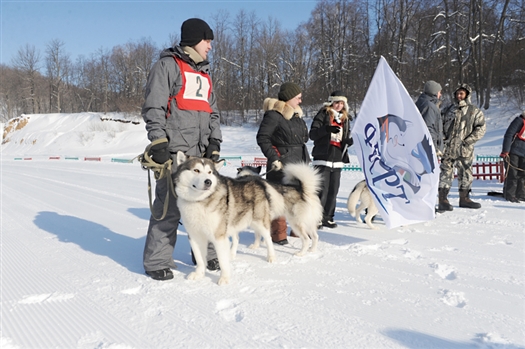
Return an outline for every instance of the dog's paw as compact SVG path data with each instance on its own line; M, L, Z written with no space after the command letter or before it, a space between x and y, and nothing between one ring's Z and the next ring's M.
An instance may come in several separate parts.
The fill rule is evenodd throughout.
M189 280L197 280L202 279L204 275L200 273L194 272L193 272L191 273L187 276L188 281Z
M268 256L267 259L268 262L271 263L275 262L276 258L274 254L273 256Z
M298 251L300 252L295 253L295 256L299 257L303 257L305 254L306 253L302 251Z
M259 243L254 243L250 245L247 247L250 249L257 249L261 246L260 245Z
M218 281L218 285L220 286L224 285L229 284L230 280L230 277L225 276L221 276Z
M313 253L317 252L317 248L310 247L308 250L309 252Z

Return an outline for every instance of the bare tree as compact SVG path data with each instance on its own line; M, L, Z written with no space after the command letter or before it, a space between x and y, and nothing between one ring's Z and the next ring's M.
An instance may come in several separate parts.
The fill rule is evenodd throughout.
M213 84L213 89L221 115L221 122L228 125L229 119L227 110L233 109L231 102L233 96L230 90L230 77L229 79L231 61L229 60L233 54L232 43L229 31L229 12L221 10L216 13L212 18L212 25L214 33L214 38L211 51L208 58L211 63L211 73Z
M425 80L433 79L440 82L449 93L460 83L467 82L475 88L479 103L489 109L491 92L496 88L507 93L522 107L525 103L525 64L525 0L444 0L437 2L430 0L318 0L309 18L294 29L283 30L280 22L271 17L262 22L254 12L239 11L232 19L227 11L219 11L211 18L215 38L210 56L212 76L222 122L228 124L247 121L253 109L258 113L266 96L276 97L279 86L286 81L294 81L302 86L304 98L303 109L317 108L334 89L341 89L347 95L351 106L357 112L380 56L384 56L411 93L418 94ZM141 108L147 75L161 50L148 39L142 39L96 52L86 58L82 56L72 65L62 42L56 39L48 43L43 62L45 71L40 73L40 56L30 44L21 47L10 68L1 64L0 109L2 120L21 113L97 111L121 111L135 113ZM168 46L176 45L180 42L178 34L170 34Z
M62 111L62 97L66 87L65 82L67 79L68 70L70 63L69 55L64 52L64 42L55 38L47 45L46 56L46 65L50 86L50 94L49 99L51 108L59 113Z
M23 88L24 94L24 98L28 101L27 105L31 108L26 112L34 113L38 113L36 98L36 93L37 79L40 75L39 71L40 67L40 55L33 45L26 44L25 46L19 49L13 63L15 67L19 70L24 84Z
M19 87L20 86L19 81L20 78L15 69L9 67L3 64L0 64L0 75L2 79L2 83L0 85L0 119L2 122L6 122L10 119L19 115L22 111L22 105L23 105L17 96L21 95Z
M306 25L312 45L310 49L312 53L314 70L312 78L316 80L313 85L309 86L311 98L309 102L318 103L325 101L330 92L336 89L340 89L348 95L350 101L360 101L366 91L366 83L370 78L374 68L371 62L375 54L370 46L371 42L369 24L369 3L356 0L352 1L342 0L336 2L324 0L319 2L314 10L310 19Z
M492 80L494 68L494 63L497 49L499 41L501 37L504 26L504 22L506 15L506 13L510 0L506 0L502 10L500 18L495 35L494 36L494 40L488 70L487 82L485 100L484 109L489 109L490 105L490 93L492 89Z

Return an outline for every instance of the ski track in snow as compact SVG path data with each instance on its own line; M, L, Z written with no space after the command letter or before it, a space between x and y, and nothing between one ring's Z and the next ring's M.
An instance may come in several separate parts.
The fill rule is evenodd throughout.
M319 251L301 258L292 255L300 248L300 239L289 238L290 245L276 246L277 262L266 263L266 246L251 251L247 246L253 242L253 233L243 231L237 257L232 263L233 283L222 288L216 285L220 273L208 272L203 280L189 281L185 278L194 268L190 263L187 239L182 226L175 254L178 267L171 282L159 283L143 275L141 259L149 213L144 180L146 173L132 165L102 164L23 164L10 162L3 165L3 176L2 197L11 203L3 206L2 239L2 348L62 347L67 348L162 348L183 343L185 347L204 348L226 347L309 348L372 347L376 348L433 347L474 347L523 349L518 338L524 321L510 315L517 299L523 304L523 279L514 275L523 275L523 261L505 257L523 249L523 238L504 231L524 229L524 224L498 218L498 208L467 214L458 209L423 224L387 230L381 220L375 223L380 229L373 231L355 221L346 211L346 197L360 176L345 172L342 179L353 183L339 193L337 213L341 229L321 229ZM477 319L466 342L465 333L451 325L451 319L461 324ZM430 328L439 337L451 339L452 343L424 337ZM465 234L484 244L464 245ZM505 272L497 267L505 262ZM450 200L457 206L457 197ZM488 298L495 304L485 304ZM30 277L19 277L27 272Z

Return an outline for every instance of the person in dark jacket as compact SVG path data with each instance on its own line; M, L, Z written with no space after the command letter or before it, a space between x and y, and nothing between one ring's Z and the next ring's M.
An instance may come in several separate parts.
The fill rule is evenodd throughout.
M514 202L525 201L525 110L511 122L505 133L503 141L501 156L505 160L507 169L504 187L504 196L507 201Z
M206 157L218 161L222 138L219 115L209 73L209 64L206 59L214 37L213 32L205 21L197 18L190 18L182 24L180 45L164 50L155 64L149 74L145 91L145 101L142 108L142 114L151 143L149 153L156 163L163 164L170 159L174 160L177 152L181 151L190 156ZM174 278L171 270L176 268L172 256L177 237L177 230L180 218L180 213L176 205L176 199L170 191L167 214L163 219L157 220L162 215L165 198L168 191L168 181L172 178L168 176L157 180L153 205L144 249L143 262L146 273L155 280L166 280ZM218 262L212 243L208 249L208 268L213 270L218 268Z
M268 181L280 183L284 176L282 169L285 164L301 162L309 163L310 159L306 145L308 138L308 131L307 126L302 117L303 113L299 105L302 100L302 93L300 88L297 84L290 82L285 82L280 87L278 95L278 99L272 98L265 98L263 105L264 115L257 133L256 140L262 152L267 159L267 172L266 177ZM288 243L287 236L287 227L285 217L281 217L272 221L271 229L272 241L278 244L284 245Z
M444 148L443 143L443 124L441 112L438 106L441 95L442 88L440 84L432 80L430 80L425 83L423 91L416 102L417 107L422 116L432 138L437 157L442 158Z
M323 179L322 187L319 196L323 209L323 218L319 225L334 229L338 225L333 220L335 212L337 195L339 190L341 173L344 163L349 163L347 148L353 144L353 140L350 136L350 123L349 109L346 98L341 90L332 92L324 106L317 114L314 118L311 125L309 136L314 142L314 146L312 152L313 159L312 164L317 168Z

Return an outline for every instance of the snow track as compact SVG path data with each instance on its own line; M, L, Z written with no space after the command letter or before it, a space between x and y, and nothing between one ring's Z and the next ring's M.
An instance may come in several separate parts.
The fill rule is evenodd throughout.
M276 246L277 262L270 264L265 261L265 246L255 251L246 247L253 242L253 233L241 232L238 256L232 263L232 284L222 287L217 286L218 272L207 272L203 280L189 281L185 278L192 270L188 241L181 226L174 257L178 266L171 281L157 282L143 274L142 253L149 216L147 196L147 175L138 164L72 162L62 161L2 161L1 303L2 321L0 345L4 348L274 348L490 348L525 349L523 257L525 222L508 217L523 212L524 204L514 205L481 198L483 208L474 212L458 208L429 222L387 231L380 218L375 224L381 229L374 231L356 223L346 210L346 197L361 177L348 172L343 174L336 215L339 228L320 230L319 252L299 258L293 256L300 246L299 239L289 238L290 245ZM233 175L234 169L225 167L225 175ZM451 195L452 204L457 207L457 195Z

